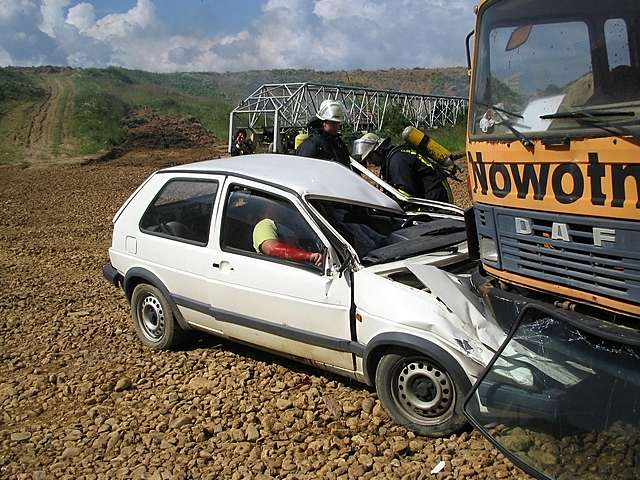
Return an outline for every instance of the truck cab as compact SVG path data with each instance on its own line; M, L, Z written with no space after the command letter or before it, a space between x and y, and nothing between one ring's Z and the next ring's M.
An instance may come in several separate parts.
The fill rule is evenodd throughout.
M636 247L640 239L640 5L634 0L562 2L523 0L483 1L478 12L468 128L468 169L481 259L485 273L506 283L543 294L549 302L567 300L582 312L596 311L615 320L615 315L640 316L640 253Z
M522 469L537 479L594 478L640 478L640 378L637 373L640 369L640 184L640 4L635 0L596 1L484 0L477 9L467 140L468 179L474 208L467 215L470 248L480 257L481 267L472 282L509 335L465 400L465 414L481 433Z

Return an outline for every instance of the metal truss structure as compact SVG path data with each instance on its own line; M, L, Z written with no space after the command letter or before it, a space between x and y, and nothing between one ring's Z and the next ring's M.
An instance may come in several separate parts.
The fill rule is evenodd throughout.
M435 126L454 125L465 116L469 101L463 97L444 96L347 86L312 83L283 83L279 84L264 84L239 104L230 114L229 131L229 149L235 128L248 127L254 130L262 129L263 135L272 141L272 151L287 151L284 138L305 127L314 116L321 102L326 99L336 99L343 102L347 111L347 125L355 131L375 131L383 128L386 117L391 109L400 110L402 114L413 126L431 128Z

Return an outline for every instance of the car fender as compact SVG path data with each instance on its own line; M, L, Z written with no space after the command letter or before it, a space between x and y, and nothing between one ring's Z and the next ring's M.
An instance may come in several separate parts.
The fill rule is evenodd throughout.
M471 383L468 376L455 358L442 347L426 339L406 333L398 332L386 332L375 336L366 345L363 357L363 371L366 383L370 385L375 385L375 372L379 361L386 351L390 349L405 349L417 352L426 355L444 368L450 373L457 385L462 386L461 399L471 390Z
M191 328L182 315L179 310L169 291L163 282L153 273L141 267L133 267L126 271L122 284L123 289L128 300L130 303L135 286L141 282L136 282L135 279L141 279L145 282L159 289L169 303L173 314L180 327L184 330L191 330Z

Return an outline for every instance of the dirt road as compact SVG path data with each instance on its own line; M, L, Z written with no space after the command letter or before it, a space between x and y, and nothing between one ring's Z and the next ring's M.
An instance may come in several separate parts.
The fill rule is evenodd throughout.
M75 87L68 73L48 74L45 78L47 94L43 101L37 105L28 130L27 141L24 157L25 162L35 165L69 163L76 163L82 159L62 155L66 152L66 144L70 138L69 131L75 93Z
M210 151L135 153L110 163L42 168L0 167L0 352L0 478L157 478L323 478L462 479L526 478L475 432L436 440L418 438L388 420L374 392L356 383L212 337L197 335L180 351L154 352L142 347L135 337L126 300L119 291L102 280L100 268L106 261L111 235L111 217L122 202L151 171L162 164L205 158ZM428 473L441 460L447 461L444 472L432 478Z

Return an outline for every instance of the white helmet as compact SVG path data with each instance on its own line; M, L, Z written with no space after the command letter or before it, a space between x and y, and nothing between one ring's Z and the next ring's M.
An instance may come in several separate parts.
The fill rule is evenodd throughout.
M365 160L367 156L381 146L385 141L385 139L380 137L374 133L366 133L359 140L354 141L353 148L353 154L354 158L360 158L361 160Z
M323 121L331 121L340 123L344 123L346 117L345 110L343 103L337 100L329 100L331 99L322 101L316 115L317 118Z

